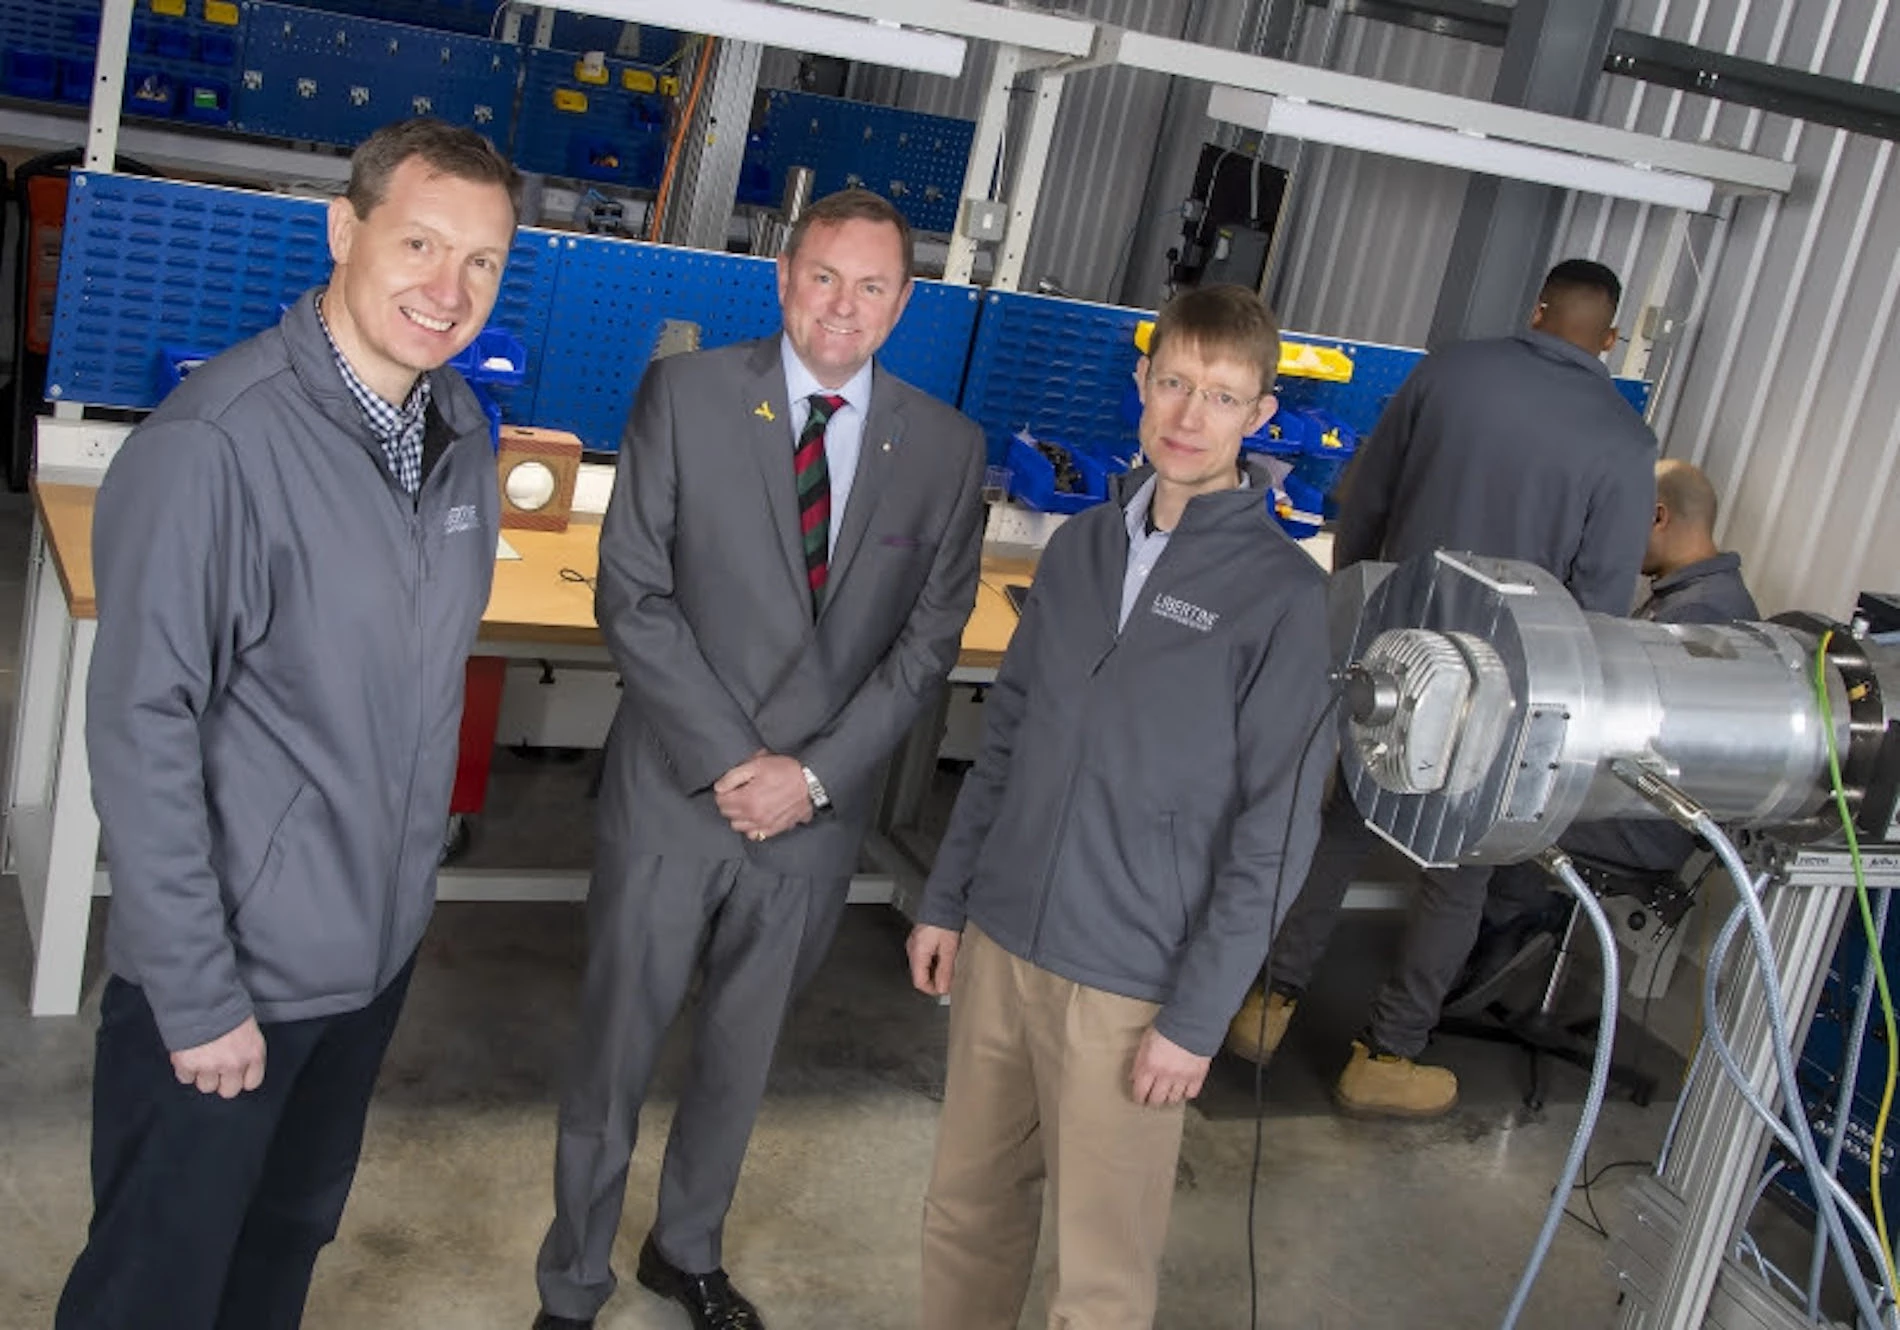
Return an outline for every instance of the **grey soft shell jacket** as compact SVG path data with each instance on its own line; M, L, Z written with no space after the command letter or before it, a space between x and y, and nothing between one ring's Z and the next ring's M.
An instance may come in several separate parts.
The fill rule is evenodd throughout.
M198 368L124 443L99 490L93 542L100 619L87 692L87 747L114 887L106 945L110 970L144 989L168 1048L203 1044L253 1016L266 1023L360 1009L394 978L417 946L433 904L436 867L456 763L465 664L490 590L498 521L496 471L485 418L470 389L452 369L434 372L421 495L403 494L339 373L309 292L273 327Z
M1417 366L1387 406L1346 473L1334 547L1334 570L1365 560L1401 561L1442 549L1531 561L1560 578L1582 608L1620 616L1629 613L1654 512L1656 439L1637 412L1620 396L1603 362L1577 347L1542 331L1527 330L1510 337L1455 343L1433 352Z
M982 753L967 776L925 890L918 920L953 930L973 922L1000 946L1035 965L1093 988L1161 1004L1155 1028L1197 1055L1214 1052L1303 882L1317 837L1321 787L1335 750L1331 726L1320 721L1329 694L1325 576L1272 519L1264 474L1252 487L1193 498L1121 631L1117 627L1129 543L1122 504L1107 503L1070 519L1050 541L994 686L988 689Z

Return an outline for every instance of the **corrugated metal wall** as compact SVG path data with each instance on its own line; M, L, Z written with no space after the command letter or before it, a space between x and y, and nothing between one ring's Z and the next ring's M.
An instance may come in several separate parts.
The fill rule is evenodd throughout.
M1900 588L1900 525L1894 521L1895 468L1900 459L1900 345L1890 336L1900 279L1900 187L1892 170L1893 144L1611 79L1600 118L1648 132L1717 140L1797 163L1797 185L1786 200L1740 199L1725 219L1689 227L1687 257L1672 265L1664 247L1672 218L1632 204L1578 200L1564 244L1600 258L1627 275L1630 318L1653 296L1687 323L1662 373L1655 421L1667 454L1689 458L1709 471L1723 503L1720 537L1743 553L1748 576L1766 610L1803 607L1844 615L1858 590ZM1892 10L1886 0L1635 0L1624 24L1791 67L1891 87L1900 76Z
M1291 201L1273 292L1282 320L1291 327L1356 339L1412 346L1424 344L1469 177L1462 172L1319 145L1305 145L1279 159L1292 167ZM1480 98L1490 95L1500 53L1480 45L1351 17L1342 21L1331 44L1322 26L1310 27L1301 60L1356 74ZM1329 59L1326 44L1338 47Z

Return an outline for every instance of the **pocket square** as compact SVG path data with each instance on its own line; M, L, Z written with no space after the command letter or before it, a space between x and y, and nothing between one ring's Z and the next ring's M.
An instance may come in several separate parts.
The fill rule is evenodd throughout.
M907 550L914 550L924 548L927 542L915 537L903 535L888 535L881 538L880 545L889 548Z

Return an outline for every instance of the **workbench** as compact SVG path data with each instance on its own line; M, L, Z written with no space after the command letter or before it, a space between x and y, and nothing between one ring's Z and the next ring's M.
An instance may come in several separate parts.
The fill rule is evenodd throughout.
M94 487L48 483L33 488L35 519L29 554L14 735L7 776L4 835L4 868L18 877L34 955L29 1003L33 1015L73 1014L78 1008L92 899L110 888L98 861L100 829L93 803L85 735L86 687L97 624L91 546ZM610 664L593 612L592 580L598 566L598 524L576 520L563 533L508 530L504 538L520 558L497 560L491 596L479 632L479 657L519 657L603 666ZM915 812L934 767L941 711L926 716L895 758L865 854L877 871L853 878L854 900L890 900L915 882L919 855L896 840ZM952 681L979 684L993 679L1017 620L1002 587L1027 583L1034 566L1028 559L987 559ZM443 869L437 895L444 900L577 900L585 896L586 874ZM587 580L562 577L564 568Z

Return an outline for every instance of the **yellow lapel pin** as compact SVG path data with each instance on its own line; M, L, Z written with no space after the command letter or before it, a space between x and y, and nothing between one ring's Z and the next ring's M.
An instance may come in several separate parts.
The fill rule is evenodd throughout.
M769 422L775 421L776 417L768 401L762 401L753 411L754 415Z

